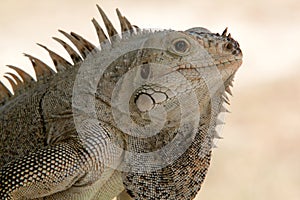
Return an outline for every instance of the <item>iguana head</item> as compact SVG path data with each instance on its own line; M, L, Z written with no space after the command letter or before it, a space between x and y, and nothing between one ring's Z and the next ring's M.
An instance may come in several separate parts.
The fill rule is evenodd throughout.
M227 27L222 34L212 33L206 29L202 28L193 28L186 31L174 31L166 30L162 31L142 30L136 35L131 35L120 40L114 44L114 48L118 50L116 54L122 52L121 54L117 55L103 73L107 78L100 81L98 92L103 94L103 91L108 91L108 97L115 91L116 96L108 100L117 101L130 102L132 111L136 111L140 116L158 107L173 103L173 101L181 95L190 95L193 93L202 100L196 102L203 108L207 107L210 102L211 98L218 96L227 102L226 92L231 94L230 86L232 86L232 81L236 71L242 63L242 53L237 42L230 35L227 35ZM120 68L114 69L116 73L112 75L110 72L116 65ZM115 55L114 51L109 50L109 56ZM122 86L122 90L118 91L117 85ZM108 55L98 56L98 58L107 57Z
M101 67L106 69L103 73L111 85L103 83L105 88L98 89L99 94L106 90L111 91L115 89L114 81L123 80L122 85L131 84L126 88L135 87L132 96L137 107L141 112L145 112L155 107L156 104L160 104L183 92L195 89L200 86L203 80L208 87L214 87L217 85L231 94L230 88L235 73L242 63L242 53L238 43L231 36L231 34L227 35L227 27L222 34L212 33L206 29L197 27L184 31L174 31L166 30L162 31L142 30L138 29L138 34L126 33L123 32L123 39L119 38L119 35L112 37L111 41L117 41L112 44L113 48L107 52L106 50L102 51L99 55L93 56L99 58L99 63L102 63L101 58L111 56L111 63L106 62L107 66L102 65ZM176 74L184 76L191 86L186 85L184 89L184 80L176 79ZM162 91L157 91L153 90L154 85L156 89L167 87L161 90L173 90L164 95ZM118 72L110 77L109 73L115 66L118 66ZM217 90L210 92L212 97ZM140 88L136 88L139 83ZM117 51L112 50L117 48Z

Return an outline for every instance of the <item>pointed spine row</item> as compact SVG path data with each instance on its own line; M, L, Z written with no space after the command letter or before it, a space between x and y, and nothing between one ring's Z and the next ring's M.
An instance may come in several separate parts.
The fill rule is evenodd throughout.
M78 51L79 55L76 50L75 50L68 44L59 38L53 37L53 39L63 46L71 58L73 64L67 61L67 60L45 46L41 44L37 44L48 52L58 73L67 70L80 63L86 58L88 54L95 50L97 50L96 46L91 43L78 34L73 32L67 33L62 30L58 31L71 41ZM8 72L4 76L11 85L15 95L20 93L30 87L35 81L32 76L27 73L18 67L11 65L6 66L15 71L18 75ZM102 28L97 21L93 17L92 22L96 30L97 35L99 40L100 46L108 42L108 38L112 44L116 39L120 39L118 33L109 19L102 9L97 4L97 7L101 16L107 31L108 37L105 33ZM42 81L46 78L51 76L55 73L53 69L45 63L39 59L33 56L28 54L23 54L30 60L35 72L38 81ZM117 8L116 12L120 22L121 28L121 33L128 32L133 33L137 26L133 26L127 19L126 17L122 16L121 12ZM14 96L4 84L0 80L0 106L5 104L10 98Z
M221 36L226 37L230 39L232 39L231 33L230 32L227 36L228 28L227 26L223 32L222 32Z

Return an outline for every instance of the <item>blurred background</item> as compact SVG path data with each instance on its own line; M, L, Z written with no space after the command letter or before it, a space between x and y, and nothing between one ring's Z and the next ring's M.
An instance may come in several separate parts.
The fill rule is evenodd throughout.
M198 25L220 33L228 26L233 38L240 42L244 57L244 62L236 76L233 89L234 95L231 99L230 113L226 118L226 124L222 131L223 140L218 141L218 147L214 152L210 169L202 189L196 199L209 200L235 200L239 199L248 200L283 199L296 200L300 199L300 57L300 2L296 0L254 0L250 1L228 0L147 0L88 0L50 0L0 0L0 80L7 84L6 80L2 77L4 72L8 71L5 64L12 64L26 69L29 73L34 74L30 63L21 53L29 53L52 65L47 53L34 43L38 42L45 45L68 58L61 46L50 38L54 36L62 38L57 29L77 32L95 44L98 42L91 20L94 16L100 22L100 17L95 5L99 4L119 29L119 25L115 12L115 8L119 7L121 11L132 23L144 28L169 28L177 30L184 30Z

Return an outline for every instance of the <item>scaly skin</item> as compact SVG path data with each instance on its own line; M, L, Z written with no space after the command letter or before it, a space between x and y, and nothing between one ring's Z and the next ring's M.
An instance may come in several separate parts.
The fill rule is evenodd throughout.
M117 11L122 26L122 36L118 36L103 11L99 8L110 37L110 43L97 22L93 20L99 39L102 50L96 50L94 45L74 33L68 34L61 31L79 50L80 56L62 41L57 39L66 49L73 60L73 65L45 47L53 60L58 73L54 73L51 69L39 60L29 55L39 81L35 82L27 74L12 66L22 78L24 83L12 74L9 79L16 94L12 96L4 86L0 84L0 160L0 199L111 199L119 195L118 199L193 199L201 187L209 166L214 139L219 137L214 128L219 124L218 115L226 110L222 104L227 101L226 92L230 93L230 86L234 75L242 62L242 54L238 44L226 31L221 35L212 33L203 28L195 28L185 31L163 31L153 32L135 28ZM159 151L169 144L174 144L174 152ZM129 117L125 114L122 105L128 105ZM149 124L153 126L151 130L145 131ZM157 134L153 131L162 124ZM125 123L125 131L122 126L118 122ZM132 124L138 125L140 129L135 129ZM145 161L145 155L152 155ZM179 137L179 143L174 143Z

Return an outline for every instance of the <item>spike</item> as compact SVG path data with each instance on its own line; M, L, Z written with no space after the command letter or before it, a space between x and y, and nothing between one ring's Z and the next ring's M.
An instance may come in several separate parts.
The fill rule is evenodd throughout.
M227 94L225 93L223 93L223 97L228 101L229 101L229 98Z
M227 98L223 96L223 100L226 104L230 105L230 103L228 99L225 99Z
M232 93L231 89L228 85L225 89L225 90L229 95L233 96Z
M49 54L57 71L64 71L64 70L69 68L73 65L70 63L62 57L46 47L47 46L42 45L38 43L36 44L40 46L43 48L48 51Z
M55 40L63 46L70 56L74 64L78 64L78 63L82 62L82 58L80 56L72 47L62 40L58 38L54 37L52 38Z
M103 21L105 25L109 36L111 37L116 36L114 37L118 37L118 33L115 28L114 28L112 24L104 12L100 7L98 4L97 7L102 17Z
M141 29L136 25L132 25L134 28L139 29Z
M40 60L28 54L24 54L25 56L29 58L34 68L36 75L37 79L40 80L44 77L47 76L49 76L55 73L49 66Z
M128 28L133 31L134 29L134 28L125 16L123 16L124 19L126 23Z
M61 33L71 41L75 46L78 50L82 57L85 59L90 52L85 46L72 35L69 34L61 30L58 31Z
M18 86L14 80L8 76L4 75L4 76L9 82L14 92L16 92L18 90Z
M120 23L121 27L121 31L122 33L128 31L129 29L129 27L128 27L126 22L124 18L118 8L116 10Z
M223 112L232 113L224 106L226 105L222 104L221 107L220 111Z
M29 74L17 67L10 65L8 65L6 66L14 70L19 74L22 79L24 83L29 83L34 81L34 79Z
M100 45L101 45L101 43L108 41L107 38L107 37L104 32L103 30L97 21L93 18L92 20L92 24L93 23L96 30Z
M222 36L226 36L225 37L227 36L228 27L226 27L222 34Z
M95 49L97 48L91 43L85 39L81 36L73 32L71 32L71 35L84 45L87 50L89 50L89 52L91 52Z
M6 74L11 75L9 76L13 76L12 77L18 86L19 85L23 85L24 84L19 77L14 74L10 72L6 72Z
M136 32L137 33L141 33L142 30L136 25L131 25L135 28Z
M5 76L4 76L10 83L13 89L14 93L15 93L21 90L24 86L24 82L21 81L19 77L12 73L8 72L5 73L9 75L13 78L13 80L9 78L11 77Z

